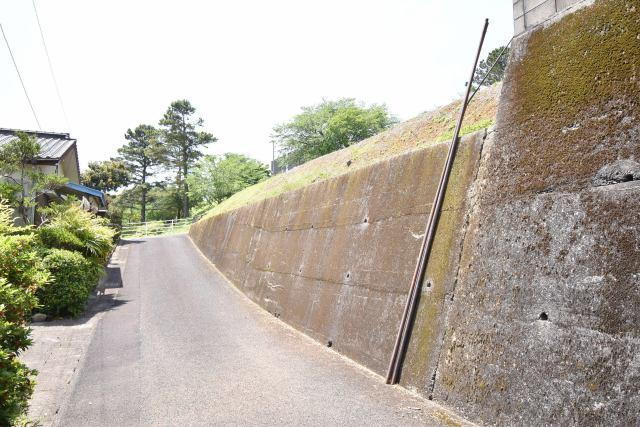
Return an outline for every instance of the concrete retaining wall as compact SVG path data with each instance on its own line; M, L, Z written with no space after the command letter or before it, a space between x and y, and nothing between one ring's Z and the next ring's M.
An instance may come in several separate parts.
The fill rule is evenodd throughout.
M516 39L503 89L493 144L487 148L479 174L479 196L465 242L454 306L447 320L447 332L433 398L455 407L471 418L499 424L610 425L636 425L640 414L640 180L640 53L640 1L601 0L554 23Z
M336 178L320 182L247 207L200 221L192 226L190 235L201 250L220 270L250 298L282 320L375 371L381 374L386 372L399 322L415 265L420 243L446 154L446 143L417 150ZM445 296L450 290L456 272L467 202L467 191L475 176L485 131L464 138L455 164L446 199L440 229L445 230L435 242L434 253L437 259L429 275L432 284L426 292L431 297L423 308L416 334L420 336L420 356L415 358L417 364L405 378L412 384L425 384L426 367L435 365L442 338L441 310Z
M448 192L401 379L402 383L480 422L508 425L519 424L604 425L637 423L640 410L640 108L640 5L637 0L602 0L522 35L514 41L494 133L478 134L464 140ZM378 164L197 223L189 233L206 256L249 297L286 322L379 373L385 372L447 145L443 144L405 154Z

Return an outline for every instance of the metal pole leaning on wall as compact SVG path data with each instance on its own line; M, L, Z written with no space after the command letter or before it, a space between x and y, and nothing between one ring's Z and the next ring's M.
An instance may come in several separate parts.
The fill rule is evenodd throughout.
M416 267L412 280L407 300L396 339L386 378L386 384L394 384L398 382L409 334L410 322L415 313L417 296L420 290L430 252L435 238L435 233L445 194L447 185L459 143L459 135L468 104L474 76L488 27L489 20L486 19L468 83L466 92L459 117L449 149L447 157L428 219L426 229Z

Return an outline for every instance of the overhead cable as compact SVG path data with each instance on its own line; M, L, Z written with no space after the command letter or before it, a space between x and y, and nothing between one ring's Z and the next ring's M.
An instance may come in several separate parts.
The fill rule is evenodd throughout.
M34 108L29 96L25 85L14 57L2 25L0 23L0 31L1 31L7 47L20 81L29 105L30 107L39 130L41 130L41 126Z
M70 130L70 126L68 118L66 111L59 88L50 56L47 46L37 10L35 0L32 0L32 2L35 14L41 37L42 42L47 59L52 79L54 83L58 99L65 121L68 130Z

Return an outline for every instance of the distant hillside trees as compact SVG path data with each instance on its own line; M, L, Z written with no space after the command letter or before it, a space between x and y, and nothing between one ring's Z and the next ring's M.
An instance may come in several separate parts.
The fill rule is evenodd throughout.
M367 106L357 102L352 98L343 98L335 101L325 100L317 105L302 107L302 112L289 121L278 125L274 127L272 137L273 141L278 147L281 154L280 161L286 163L299 164L334 151L344 148L376 134L390 127L398 121L389 113L385 105L375 105Z
M474 75L473 82L475 86L479 85L486 76L486 80L481 84L485 86L489 86L495 83L503 80L504 74L507 66L509 55L509 49L503 46L492 50L485 59L481 60ZM494 68L490 70L491 66L496 63ZM504 52L502 56L500 55L503 51L504 48Z
M228 153L223 156L208 155L199 160L188 177L190 196L204 206L212 206L219 203L245 188L260 182L270 176L270 172L264 164L241 154Z
M201 150L205 146L218 140L210 133L199 130L204 124L203 119L194 117L196 110L188 100L178 100L171 104L160 121L163 130L164 144L164 163L176 171L176 183L181 199L181 216L187 218L190 212L189 195L189 190L187 178L191 168L194 164L203 154Z

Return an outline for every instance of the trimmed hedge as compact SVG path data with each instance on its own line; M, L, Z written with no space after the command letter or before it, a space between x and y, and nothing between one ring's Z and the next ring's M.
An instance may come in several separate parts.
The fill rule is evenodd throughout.
M52 275L51 282L39 289L37 295L44 312L53 316L70 316L75 317L81 314L90 295L103 271L102 265L84 257L81 253L64 249L48 249L43 260L44 266Z

